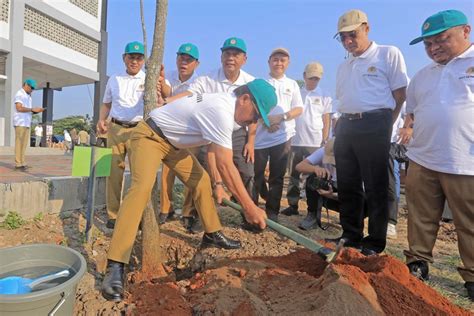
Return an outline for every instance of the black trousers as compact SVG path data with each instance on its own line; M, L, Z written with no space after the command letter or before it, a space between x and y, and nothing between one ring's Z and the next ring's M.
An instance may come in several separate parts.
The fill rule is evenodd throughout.
M290 178L286 196L287 196L288 204L292 206L297 206L300 198L300 173L296 169L296 165L302 161L320 147L291 146L291 152L290 161L291 159L290 173L291 177Z
M390 140L392 125L392 111L388 109L367 114L360 119L351 120L347 118L341 117L336 128L336 138L334 147L338 178L338 195L341 207L340 216L341 225L343 229L343 237L355 242L360 242L362 246L381 253L386 245L386 237L388 221L388 165ZM363 212L364 192L367 200L369 222L368 227L368 236L363 237L364 219Z
M280 205L283 188L284 178L291 147L291 139L286 142L278 145L263 149L255 149L255 176L256 198L262 192L267 191L266 198L266 205L265 209L267 213L271 213L278 214L280 209ZM269 162L270 172L268 182L268 188L267 190L264 175L265 170L268 160ZM258 201L259 200L254 199L257 205Z
M312 190L306 186L306 196L308 208L308 213L312 213L316 215L319 227L321 224L321 212L323 206L328 209L340 212L340 204L338 200L336 200L321 196L317 191Z
M247 143L247 132L245 128L241 128L241 129L234 131L232 135L233 157L233 161L237 168L239 172L244 185L251 198L254 199L256 195L254 175L254 164L250 162L247 164L246 159L243 154L245 144Z

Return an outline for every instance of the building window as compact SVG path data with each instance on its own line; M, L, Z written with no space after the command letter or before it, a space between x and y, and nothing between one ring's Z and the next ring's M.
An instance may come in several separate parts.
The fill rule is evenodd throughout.
M58 21L53 19L46 15L26 5L25 10L25 14L24 29L52 41L85 55L98 60L98 51L99 43L96 41L80 33Z
M98 17L98 0L69 0L71 3L85 11L95 17Z

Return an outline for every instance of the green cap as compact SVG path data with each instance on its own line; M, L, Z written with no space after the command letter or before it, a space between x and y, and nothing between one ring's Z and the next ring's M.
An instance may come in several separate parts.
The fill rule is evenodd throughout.
M197 60L199 59L199 51L196 45L195 45L191 43L185 43L180 46L177 52L178 55L184 54L188 55Z
M144 55L144 46L141 42L135 41L127 44L125 47L124 53L127 54L140 54Z
M231 37L226 40L221 48L221 51L223 51L227 49L231 49L232 48L240 50L245 53L247 53L247 48L245 43L244 40L236 37Z
M256 79L246 84L256 102L259 113L263 120L266 126L270 127L270 123L268 119L268 115L271 110L276 106L277 102L277 96L275 92L275 88L271 85L265 80L261 79Z
M30 78L28 78L23 82L32 88L34 91L37 87L37 83L34 79Z
M427 18L423 24L421 30L422 35L409 43L412 45L422 41L426 37L432 36L438 34L456 26L468 24L468 20L464 13L460 11L456 10L446 10L437 13Z

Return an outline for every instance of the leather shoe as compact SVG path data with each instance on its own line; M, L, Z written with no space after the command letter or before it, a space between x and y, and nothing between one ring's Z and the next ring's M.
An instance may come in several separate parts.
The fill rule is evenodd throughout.
M188 234L194 234L198 233L200 229L198 227L198 221L196 217L192 216L182 216L183 224Z
M474 302L474 282L470 281L466 282L465 282L464 286L467 290L469 299Z
M305 230L309 230L313 228L314 226L318 224L318 220L316 214L313 212L308 211L308 213L305 219L300 223L298 227L301 229Z
M108 221L107 219L106 227L109 229L114 229L115 225L116 219L109 219Z
M361 247L360 242L353 241L349 240L346 238L345 238L344 247L349 247L361 250ZM340 238L329 238L323 239L327 242L337 244L335 245L339 244L339 243L342 238L343 237L338 237Z
M109 260L107 266L107 271L103 281L101 291L104 298L110 301L119 302L123 300L124 284L124 263Z
M295 205L291 205L282 211L280 212L284 215L289 216L295 215L299 215L298 208L299 207Z
M407 265L409 269L410 274L411 274L421 280L426 281L429 279L429 266L427 262L426 261L418 260L419 261L415 261L408 264Z
M267 215L268 219L274 222L278 223L279 221L278 217L278 213L270 212L267 211Z
M241 248L241 244L240 241L234 240L231 239L226 237L222 232L223 231L216 231L218 232L210 233L204 233L201 245L202 248L213 247L227 249L237 249Z
M373 256L378 254L375 250L369 249L371 248L362 247L361 252L363 255L368 256Z

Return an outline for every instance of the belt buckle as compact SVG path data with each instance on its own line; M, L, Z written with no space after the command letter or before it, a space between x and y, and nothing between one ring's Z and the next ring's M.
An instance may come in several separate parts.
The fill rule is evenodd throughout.
M357 120L362 119L363 115L362 114L364 113L353 113L353 115L352 113L350 117L349 115L349 119L350 121L354 120Z

